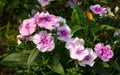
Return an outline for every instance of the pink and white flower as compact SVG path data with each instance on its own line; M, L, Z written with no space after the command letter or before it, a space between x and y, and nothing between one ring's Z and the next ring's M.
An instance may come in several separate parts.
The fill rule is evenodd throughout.
M66 43L66 46L65 47L69 50L70 50L77 47L82 46L83 46L85 42L84 41L83 39L78 39L80 38L77 37L69 39Z
M81 66L85 66L88 65L92 67L94 65L95 61L94 61L97 57L96 53L94 52L93 51L91 48L87 48L84 50L86 50L90 53L81 61L79 61L79 65Z
M110 45L103 46L105 45L103 43L99 43L97 44L96 44L94 49L97 55L104 61L108 61L112 58L114 54L112 50L111 49Z
M37 23L39 27L44 28L50 30L54 29L58 27L59 27L60 23L60 22L57 16L50 14L47 12L43 12L39 13L39 12L35 14L34 19L35 17L35 22Z
M105 10L107 9L102 7L98 4L94 5L95 6L91 5L90 7L90 11L91 10L96 14L101 14L106 13L107 10Z
M81 61L89 54L88 50L84 50L84 46L79 46L78 48L74 48L68 51L70 51L70 56L71 58L76 60Z
M67 41L70 37L71 39L71 34L70 36L71 32L71 29L66 25L59 27L57 30L58 39L63 41Z
M53 50L55 46L54 39L51 35L52 34L48 34L46 31L41 31L40 33L35 35L32 40L33 40L33 41L36 45L39 51L40 50L41 52L52 51Z
M24 20L22 24L20 25L19 30L20 34L23 36L30 36L34 31L35 33L36 28L36 24L35 23L34 18L32 18Z

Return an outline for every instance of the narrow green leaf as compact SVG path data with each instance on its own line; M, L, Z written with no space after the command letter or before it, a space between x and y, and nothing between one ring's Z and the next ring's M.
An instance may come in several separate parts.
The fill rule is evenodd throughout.
M84 27L82 27L79 25L74 25L72 28L72 34L73 34L79 30L84 29Z
M100 29L103 30L101 29L110 30L115 30L117 29L113 27L108 25L100 25Z
M25 58L25 54L19 53L13 53L4 58L1 62L10 61L20 61L27 60Z
M7 66L15 66L26 65L26 62L28 55L24 53L13 53L9 55L4 58L0 63Z
M74 9L72 13L71 20L72 25L79 24L80 24L80 18L77 11Z
M75 23L79 25L83 25L86 24L86 15L84 11L79 8L79 6L74 4L75 3L70 2L71 5L74 9L72 14L72 18L71 19L73 18L74 20L72 20L76 22ZM73 16L73 14L74 14L74 15ZM74 18L75 18L76 19L74 19ZM74 24L73 23L73 25L74 25Z
M70 4L73 8L77 10L79 16L84 12L75 4L71 2L70 3Z
M64 73L65 75L64 70L61 64L59 63L55 64L52 68L52 72L53 71L61 75L64 75Z
M35 59L39 53L39 51L35 49L35 50L32 51L28 58L27 63L28 69L29 69L32 63Z

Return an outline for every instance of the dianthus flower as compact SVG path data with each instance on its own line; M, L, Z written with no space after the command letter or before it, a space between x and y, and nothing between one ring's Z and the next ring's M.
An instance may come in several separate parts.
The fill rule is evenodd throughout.
M35 37L34 35L32 41L33 39L33 41L36 45L39 51L40 50L41 52L52 51L53 50L55 46L54 39L51 35L52 34L49 34L45 31L41 31L40 33L35 35Z
M22 24L20 25L19 30L20 34L23 36L30 36L34 31L35 33L36 28L36 24L35 23L34 18L32 18L24 20Z
M112 59L113 56L113 51L111 49L110 45L103 46L105 45L103 43L99 43L97 44L96 44L94 49L97 55L104 61L109 61L111 57Z
M97 57L96 53L94 52L93 51L91 48L87 48L84 50L86 50L90 53L85 57L84 58L82 61L79 61L79 65L81 66L85 66L88 65L92 67L94 65L95 61L94 61Z
M39 13L40 12L36 13L34 17L35 18L35 22L39 25L37 26L50 30L54 29L58 27L59 27L60 23L59 18L57 16L49 14L48 12L43 12Z
M80 38L77 37L69 39L66 43L66 46L65 47L69 50L70 50L77 47L85 45L84 44L84 40L82 39L78 39Z
M82 46L76 47L78 48L74 48L68 51L70 51L70 56L71 58L76 60L81 61L89 54L88 50L84 50L84 46L80 45Z
M63 41L67 41L70 37L71 39L71 34L70 36L71 32L71 29L66 25L59 27L57 30L58 39Z
M90 10L91 10L96 14L101 14L106 13L106 8L101 7L99 4L95 4L97 5L92 6L94 5L90 6Z

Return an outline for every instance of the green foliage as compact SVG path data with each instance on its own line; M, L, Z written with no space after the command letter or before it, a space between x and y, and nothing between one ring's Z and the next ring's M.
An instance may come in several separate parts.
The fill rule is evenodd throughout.
M26 62L27 59L25 58L29 57L24 53L13 53L9 55L4 58L1 62L1 64L9 66L21 66L19 65L25 66L26 64L25 60Z
M61 64L59 63L55 64L51 69L53 69L51 70L61 75L64 75L65 73L63 68Z
M35 49L36 50L33 50L28 58L27 63L28 68L29 70L32 63L35 59L39 53L39 51Z
M113 13L114 11L115 4L119 6L120 2L119 0L114 0L116 1L110 0L80 0L79 6L72 3L69 4L74 7L73 8L73 9L65 7L67 0L62 1L62 0L56 1L58 0L51 2L51 5L46 6L46 10L53 14L62 16L62 17L66 18L67 22L67 23L71 28L73 36L74 37L76 36L80 38L84 38L86 45L84 46L94 48L94 45L98 42L103 42L106 44L110 44L112 47L113 52L114 50L114 56L110 62L102 62L98 59L94 61L96 62L93 68L88 66L84 67L79 66L79 65L74 59L74 61L70 59L68 51L65 47L65 43L63 42L57 41L57 47L51 52L42 53L35 49L35 45L32 43L28 41L23 42L21 45L17 45L17 41L16 37L18 34L18 28L20 24L23 20L32 16L34 15L30 13L32 9L34 9L38 11L42 11L40 4L35 0L36 1L30 0L0 0L0 51L1 49L0 56L0 66L5 66L10 67L17 68L14 72L14 73L11 72L7 75L28 75L26 74L33 75L119 75L120 73L120 60L119 62L120 56L119 57L120 51L120 37L115 37L113 36L114 32L118 29L120 29L120 18L119 11L116 17L110 17L100 18L96 15L92 13L95 20L95 21L90 20L86 15L86 12L92 12L89 10L89 6L95 4L100 4L104 6L108 6L109 5L112 9ZM4 70L2 70L1 74L6 74Z

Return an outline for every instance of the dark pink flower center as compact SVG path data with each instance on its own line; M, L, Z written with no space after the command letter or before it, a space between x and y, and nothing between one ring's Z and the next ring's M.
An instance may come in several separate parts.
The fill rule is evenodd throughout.
M80 55L81 53L82 55L83 51L78 49L76 52L76 54Z
M60 31L61 33L61 35L66 36L67 32L64 30Z
M87 61L91 59L91 56L89 55L85 57L85 58L83 59Z
M39 19L39 22L50 22L51 21L51 17L49 16L45 16L47 17L43 17Z
M25 26L26 29L29 29L30 27L28 22Z
M40 40L40 43L43 44L48 44L49 41L48 40L46 37L42 37Z
M48 0L43 0L46 2L48 2Z
M104 48L102 48L101 51L102 51L101 55L103 55L107 53L108 49Z
M100 12L102 11L102 8L98 7L97 8L96 6L95 11Z

